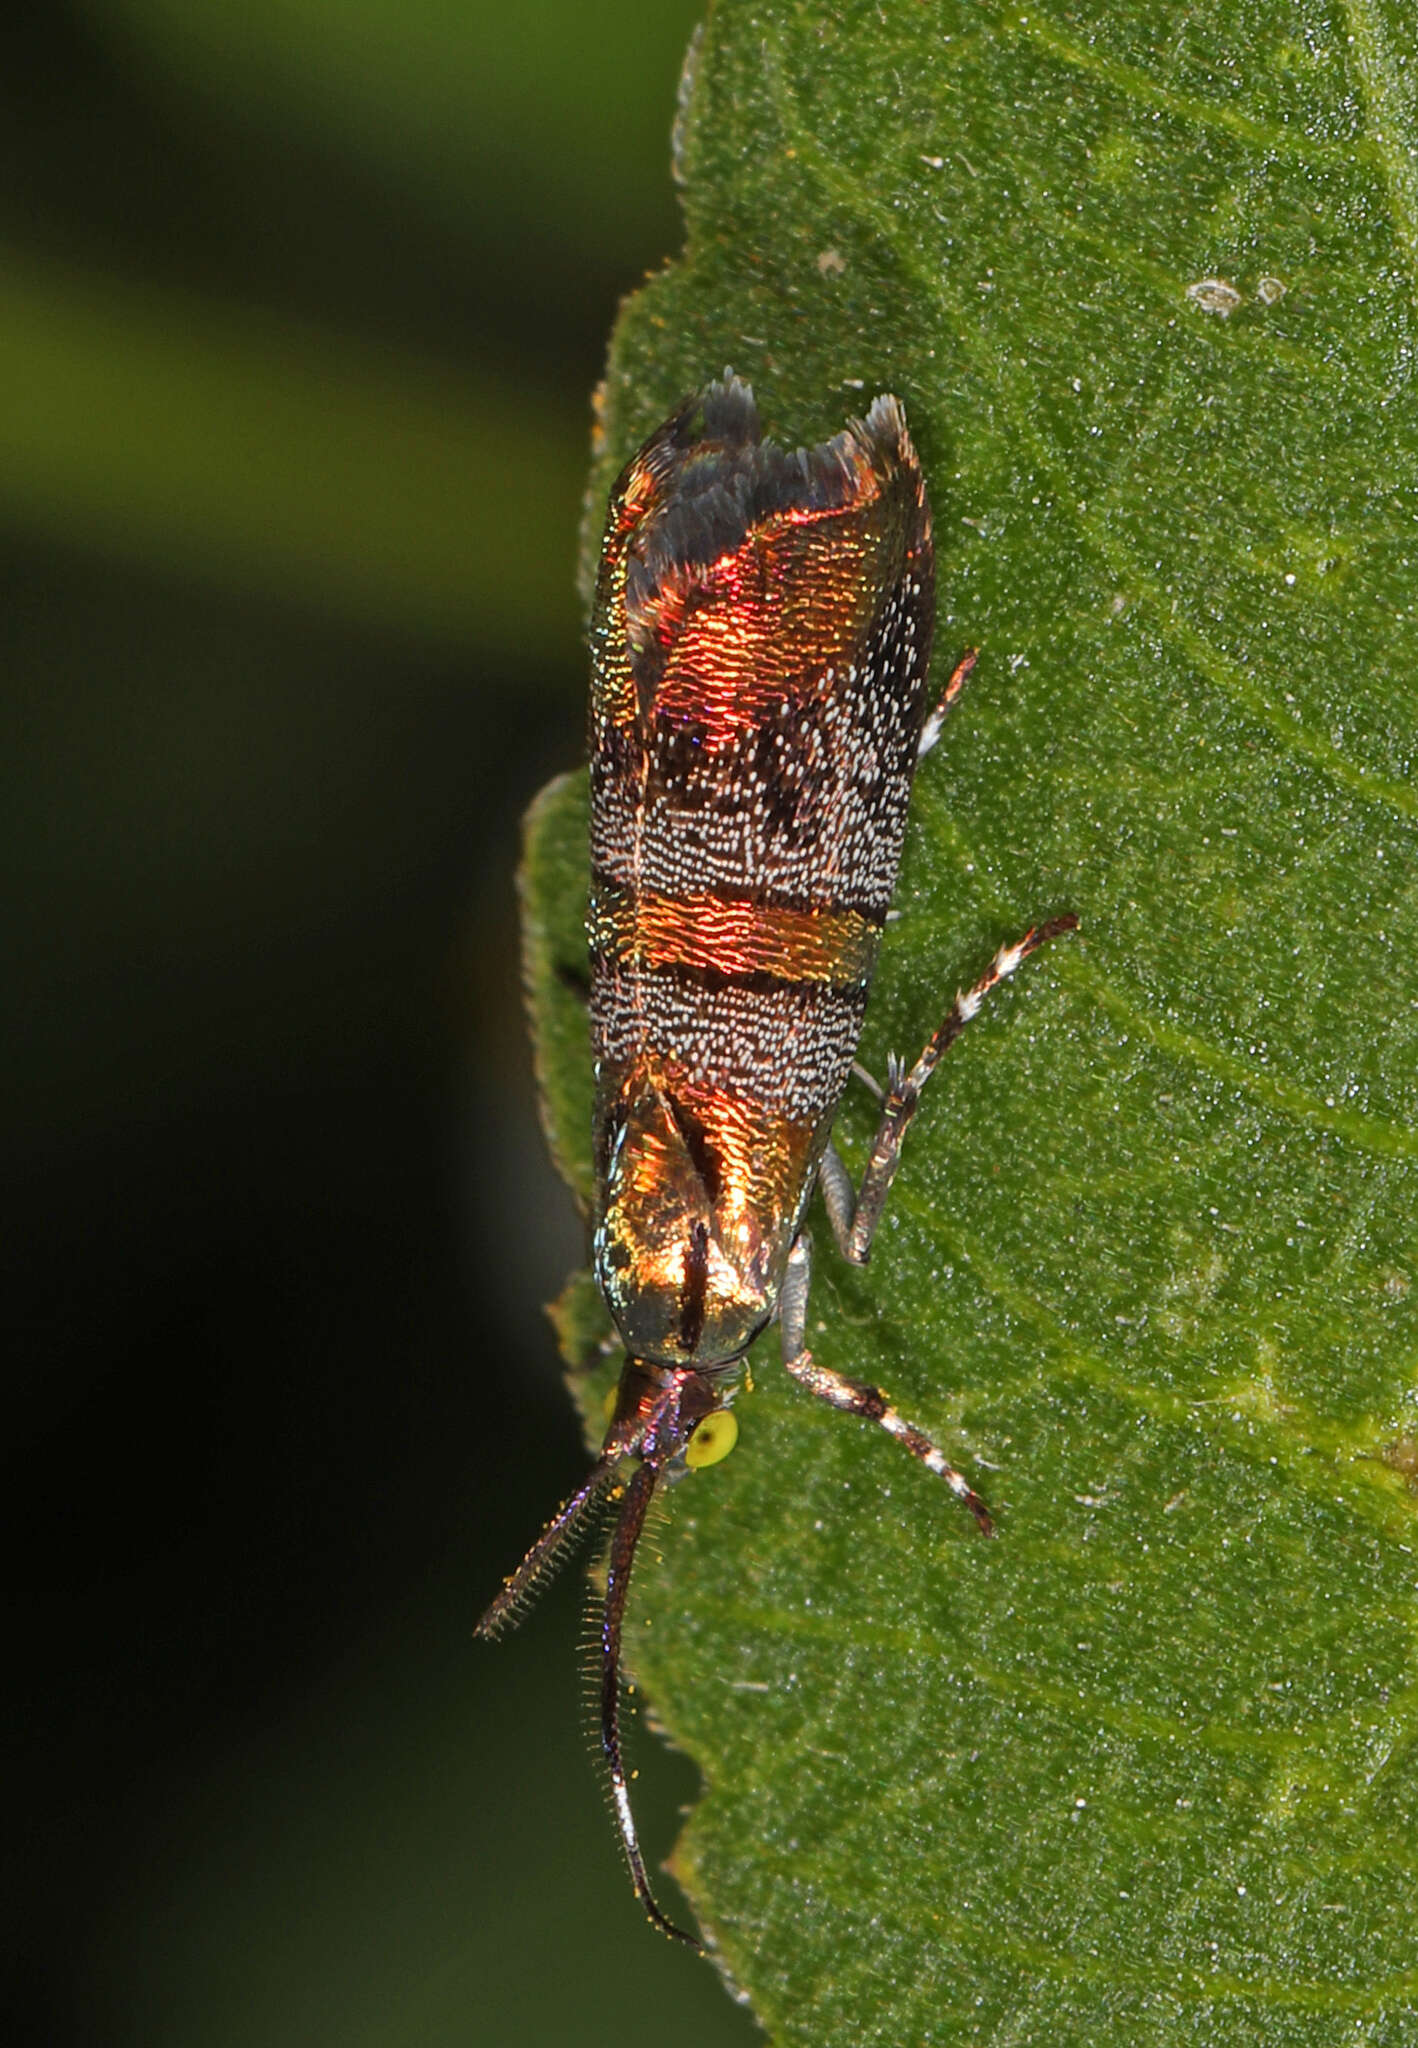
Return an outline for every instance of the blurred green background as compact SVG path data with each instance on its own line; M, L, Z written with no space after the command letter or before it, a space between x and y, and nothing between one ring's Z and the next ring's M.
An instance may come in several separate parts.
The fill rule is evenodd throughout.
M542 1154L520 1010L513 887L519 813L544 777L578 757L585 686L574 557L594 388L618 297L679 246L668 146L677 76L698 0L520 0L515 9L437 0L34 0L8 16L0 78L0 607L7 647L3 827L9 843L12 1041L5 1063L6 1279L16 1329L6 1464L18 1673L6 1828L7 2040L55 2043L635 2043L758 2039L705 1966L653 1939L630 1900L589 1757L577 1670L580 1590L573 1573L520 1636L492 1651L471 1642L472 1620L583 1461L541 1306L581 1254L580 1229ZM662 1855L694 1773L643 1744L645 1831Z

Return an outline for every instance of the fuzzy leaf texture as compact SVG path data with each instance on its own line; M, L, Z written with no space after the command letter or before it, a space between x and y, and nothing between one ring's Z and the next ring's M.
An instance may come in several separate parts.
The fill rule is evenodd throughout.
M715 8L693 59L677 143L687 250L627 304L614 339L588 529L615 469L676 401L728 364L753 381L769 433L792 445L828 436L884 389L901 395L932 486L938 553L937 682L966 645L982 659L916 788L905 863L861 1048L870 1069L910 1056L999 942L1068 907L1083 930L1028 964L947 1057L913 1129L870 1269L845 1268L818 1213L810 1343L828 1365L879 1381L978 1481L1001 1523L995 1544L881 1432L829 1412L786 1381L773 1331L757 1347L734 1455L674 1491L638 1571L629 1652L658 1716L705 1776L674 1861L720 1964L782 2048L1418 2043L1418 965L1418 798L1414 786L1418 436L1412 384L1418 256L1417 20L1411 8L1234 0L811 6L763 0ZM584 1016L568 983L583 966L584 781L572 777L544 797L529 838L530 970L548 1129L584 1198L589 1094ZM838 1134L859 1171L874 1111L854 1086ZM584 1284L561 1319L569 1350L585 1357L598 1327Z

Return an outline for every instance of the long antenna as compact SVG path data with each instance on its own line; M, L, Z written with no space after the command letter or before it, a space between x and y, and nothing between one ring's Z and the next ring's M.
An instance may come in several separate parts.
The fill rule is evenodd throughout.
M656 1465L648 1461L640 1464L629 1482L610 1544L606 1592L601 1631L601 1672L600 1711L602 1744L610 1773L616 1819L635 1891L653 1925L665 1934L698 1950L699 1941L673 1924L655 1901L644 1863L630 1801L620 1739L620 1670L622 1630L632 1564L659 1473Z
M567 1546L580 1532L612 1482L624 1450L619 1444L603 1452L582 1486L563 1503L514 1572L507 1579L474 1628L474 1635L489 1640L517 1621L537 1584L557 1567Z

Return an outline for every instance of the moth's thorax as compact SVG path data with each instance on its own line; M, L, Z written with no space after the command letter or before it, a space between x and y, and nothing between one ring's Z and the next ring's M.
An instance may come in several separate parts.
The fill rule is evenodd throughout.
M724 1363L740 1356L774 1313L802 1202L812 1136L805 1128L766 1123L753 1105L724 1095L695 1097L681 1080L673 1091L645 1075L630 1079L598 1130L603 1173L598 1193L594 1254L597 1279L629 1354L664 1365Z

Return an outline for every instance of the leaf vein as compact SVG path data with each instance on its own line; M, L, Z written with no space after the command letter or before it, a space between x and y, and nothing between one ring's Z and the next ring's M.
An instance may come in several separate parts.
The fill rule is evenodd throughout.
M1407 1159L1418 1159L1418 1130L1375 1116L1330 1104L1294 1080L1278 1074L1260 1073L1224 1048L1157 1016L1149 1007L1120 990L1116 983L1079 959L1068 964L1069 978L1087 989L1105 1009L1171 1057L1205 1069L1273 1111L1379 1155Z
M1267 151L1282 152L1318 162L1337 157L1350 162L1357 151L1367 155L1373 151L1363 137L1332 140L1280 123L1262 121L1240 109L1219 104L1166 85L1143 68L1105 57L1059 33L1053 24L1032 13L1027 20L1015 17L1007 24L1067 67L1098 79L1128 99L1152 105L1203 128L1225 132L1238 141Z
M1388 191L1393 229L1405 257L1411 291L1418 286L1418 162L1412 154L1414 125L1411 99L1402 81L1386 39L1378 11L1371 0L1344 0L1344 13L1350 29L1357 67L1371 116L1371 147Z

